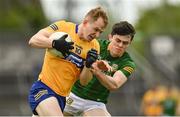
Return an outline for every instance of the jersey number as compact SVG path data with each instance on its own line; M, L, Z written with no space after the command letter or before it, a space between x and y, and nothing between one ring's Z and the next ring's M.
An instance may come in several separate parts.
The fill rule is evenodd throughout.
M75 52L76 53L80 55L81 53L81 48L76 47Z

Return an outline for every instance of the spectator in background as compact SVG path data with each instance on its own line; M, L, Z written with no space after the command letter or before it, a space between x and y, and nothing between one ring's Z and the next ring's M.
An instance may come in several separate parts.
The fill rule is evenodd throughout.
M177 88L173 87L169 87L171 86L167 87L167 92L165 98L161 103L162 109L163 109L162 116L176 116L177 114L176 115L178 101L179 96L178 98L179 94L178 96L179 90L177 93Z
M178 97L177 100L177 105L176 112L176 116L180 116L180 97L179 99L180 95L180 91L177 96Z
M147 116L161 116L163 112L163 109L161 105L161 101L165 99L166 93L167 91L165 86L155 85L157 86L153 86L152 88L145 92L145 93L142 99L141 110L142 115Z

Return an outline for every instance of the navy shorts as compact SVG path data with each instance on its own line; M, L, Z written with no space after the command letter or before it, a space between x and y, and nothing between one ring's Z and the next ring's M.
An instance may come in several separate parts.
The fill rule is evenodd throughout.
M29 93L28 100L33 113L33 114L38 115L38 114L35 109L36 109L37 105L42 101L50 97L55 97L58 101L60 107L62 111L63 112L66 102L66 97L61 96L57 94L51 89L46 85L40 81L36 81L32 86Z

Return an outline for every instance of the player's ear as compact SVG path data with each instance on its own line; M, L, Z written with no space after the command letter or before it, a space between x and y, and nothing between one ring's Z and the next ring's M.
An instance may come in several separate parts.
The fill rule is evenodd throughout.
M109 41L112 41L113 36L110 34L108 36Z

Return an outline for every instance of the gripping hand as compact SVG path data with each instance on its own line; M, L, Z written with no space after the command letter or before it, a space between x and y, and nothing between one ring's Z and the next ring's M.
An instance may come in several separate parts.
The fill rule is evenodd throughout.
M98 59L98 55L96 50L94 49L92 49L88 51L86 58L86 67L89 68L90 68L93 63Z
M64 55L62 56L67 56L70 52L70 50L74 49L73 44L75 43L73 42L67 42L65 39L69 36L67 35L68 34L64 35L60 38L56 40L53 40L52 45L53 48L59 51Z

